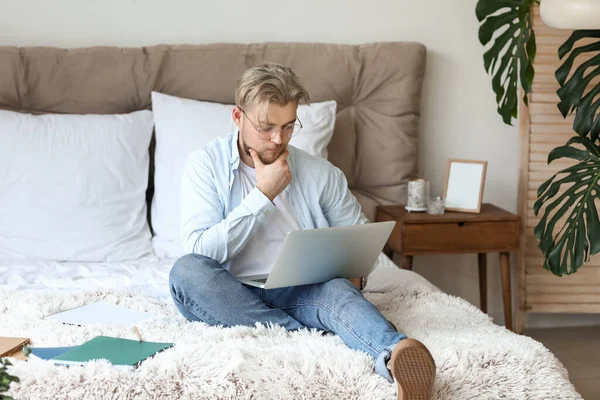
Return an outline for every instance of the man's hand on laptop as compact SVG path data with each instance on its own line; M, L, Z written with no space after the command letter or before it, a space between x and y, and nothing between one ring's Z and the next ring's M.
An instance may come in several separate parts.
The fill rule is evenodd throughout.
M270 164L264 164L260 159L258 155L254 149L249 149L249 152L253 160L256 171L256 176L257 186L260 191L272 201L286 188L291 181L292 176L287 163L288 150L286 149Z

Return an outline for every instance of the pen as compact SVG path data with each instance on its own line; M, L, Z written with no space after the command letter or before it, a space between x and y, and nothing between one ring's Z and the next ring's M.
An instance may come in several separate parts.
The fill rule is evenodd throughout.
M142 338L138 329L135 325L133 328L134 332L135 333L137 337L139 342L142 342Z

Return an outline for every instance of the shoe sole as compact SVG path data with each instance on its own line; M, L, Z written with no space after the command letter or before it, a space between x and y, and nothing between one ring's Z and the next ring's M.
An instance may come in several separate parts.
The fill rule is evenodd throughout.
M398 400L430 400L436 373L436 368L434 360L427 348L419 341L412 339L404 339L397 344L392 352L391 361L391 371L394 378L398 385Z

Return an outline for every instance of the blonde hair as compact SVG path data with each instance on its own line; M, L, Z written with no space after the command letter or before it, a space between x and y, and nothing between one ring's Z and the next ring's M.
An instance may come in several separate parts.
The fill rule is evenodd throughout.
M252 67L243 72L236 80L235 99L236 105L245 111L252 109L260 105L264 105L264 110L265 114L269 104L274 103L281 106L284 106L291 101L298 103L309 103L309 97L308 93L302 86L297 75L293 72L291 68L275 63L269 63Z

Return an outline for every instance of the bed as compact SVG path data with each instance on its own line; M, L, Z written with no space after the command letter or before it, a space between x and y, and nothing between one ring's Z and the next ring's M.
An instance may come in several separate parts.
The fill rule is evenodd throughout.
M176 258L170 252L157 252L132 260L93 262L70 260L0 259L0 336L29 336L34 346L75 345L100 334L134 338L130 327L115 325L69 326L41 319L47 315L100 299L155 314L153 319L139 324L145 340L175 342L174 348L142 363L135 371L117 370L102 360L82 367L58 367L40 360L15 361L11 371L22 380L9 393L19 398L79 399L84 398L153 399L193 398L198 399L299 399L303 398L352 399L396 399L395 387L374 373L371 357L349 349L335 336L312 331L289 333L275 326L221 328L188 322L176 312L168 291L168 273ZM373 220L377 205L401 203L406 199L406 181L416 177L421 94L427 50L419 43L391 42L356 45L293 43L225 44L131 48L97 47L77 49L0 47L0 109L41 114L119 114L151 109L152 90L183 98L233 104L233 81L246 67L266 61L276 61L294 68L315 102L333 100L337 102L335 129L328 147L328 159L343 171L366 216ZM404 333L426 343L437 362L437 378L434 389L434 399L579 399L564 367L544 345L495 325L489 317L465 301L444 293L414 272L400 269L382 253L363 293ZM152 224L151 206L154 195L154 150L159 143L153 140L149 151L150 171L146 193L148 223L155 237L161 228Z

